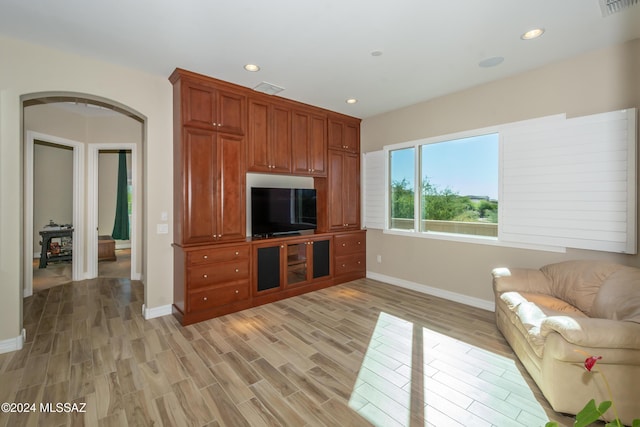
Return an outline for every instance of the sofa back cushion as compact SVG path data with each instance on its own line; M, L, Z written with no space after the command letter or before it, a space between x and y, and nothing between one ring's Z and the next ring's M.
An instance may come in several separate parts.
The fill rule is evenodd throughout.
M640 269L629 267L615 272L605 280L595 298L591 311L591 316L596 317L614 320L622 320L640 323Z
M546 265L540 269L550 280L552 284L552 295L571 304L591 317L591 308L596 295L604 281L613 273L625 267L621 265L609 262L599 261L576 260Z

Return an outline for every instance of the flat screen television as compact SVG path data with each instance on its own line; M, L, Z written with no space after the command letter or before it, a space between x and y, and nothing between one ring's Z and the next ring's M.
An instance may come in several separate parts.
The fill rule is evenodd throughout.
M255 236L266 237L284 234L294 234L304 230L315 230L317 226L316 189L280 188L251 187L251 233Z

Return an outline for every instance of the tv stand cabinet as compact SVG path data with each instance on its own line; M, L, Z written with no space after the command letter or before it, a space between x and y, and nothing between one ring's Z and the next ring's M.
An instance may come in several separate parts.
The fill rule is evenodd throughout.
M284 237L264 239L248 239L242 242L194 247L182 247L174 244L176 266L174 270L179 273L174 279L174 299L173 312L182 324L186 325L342 283L364 277L366 272L365 248L366 244L366 230L332 233L318 233L304 236Z

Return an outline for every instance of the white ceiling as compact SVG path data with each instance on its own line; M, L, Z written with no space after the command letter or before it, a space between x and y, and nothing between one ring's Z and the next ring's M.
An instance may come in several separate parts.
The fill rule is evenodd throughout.
M252 88L264 81L286 88L279 96L364 118L515 74L582 53L640 37L640 3L614 15L603 17L598 0L266 0L119 0L99 1L77 0L0 0L0 34L97 58L168 77L175 67L180 67ZM533 27L544 27L546 32L540 39L521 41L520 35ZM505 57L504 63L492 68L480 68L478 62L495 56ZM257 63L262 70L253 74L242 69L246 63ZM360 101L348 106L344 99L353 97ZM371 51L382 51L382 56L372 56Z

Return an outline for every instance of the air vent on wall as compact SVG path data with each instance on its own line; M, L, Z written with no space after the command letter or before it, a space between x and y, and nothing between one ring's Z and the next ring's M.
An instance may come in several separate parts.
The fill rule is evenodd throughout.
M256 91L265 93L271 95L277 94L278 93L285 89L285 88L266 82L262 82L252 89Z
M603 17L605 17L622 11L622 10L632 6L638 4L638 0L599 0L600 5Z

